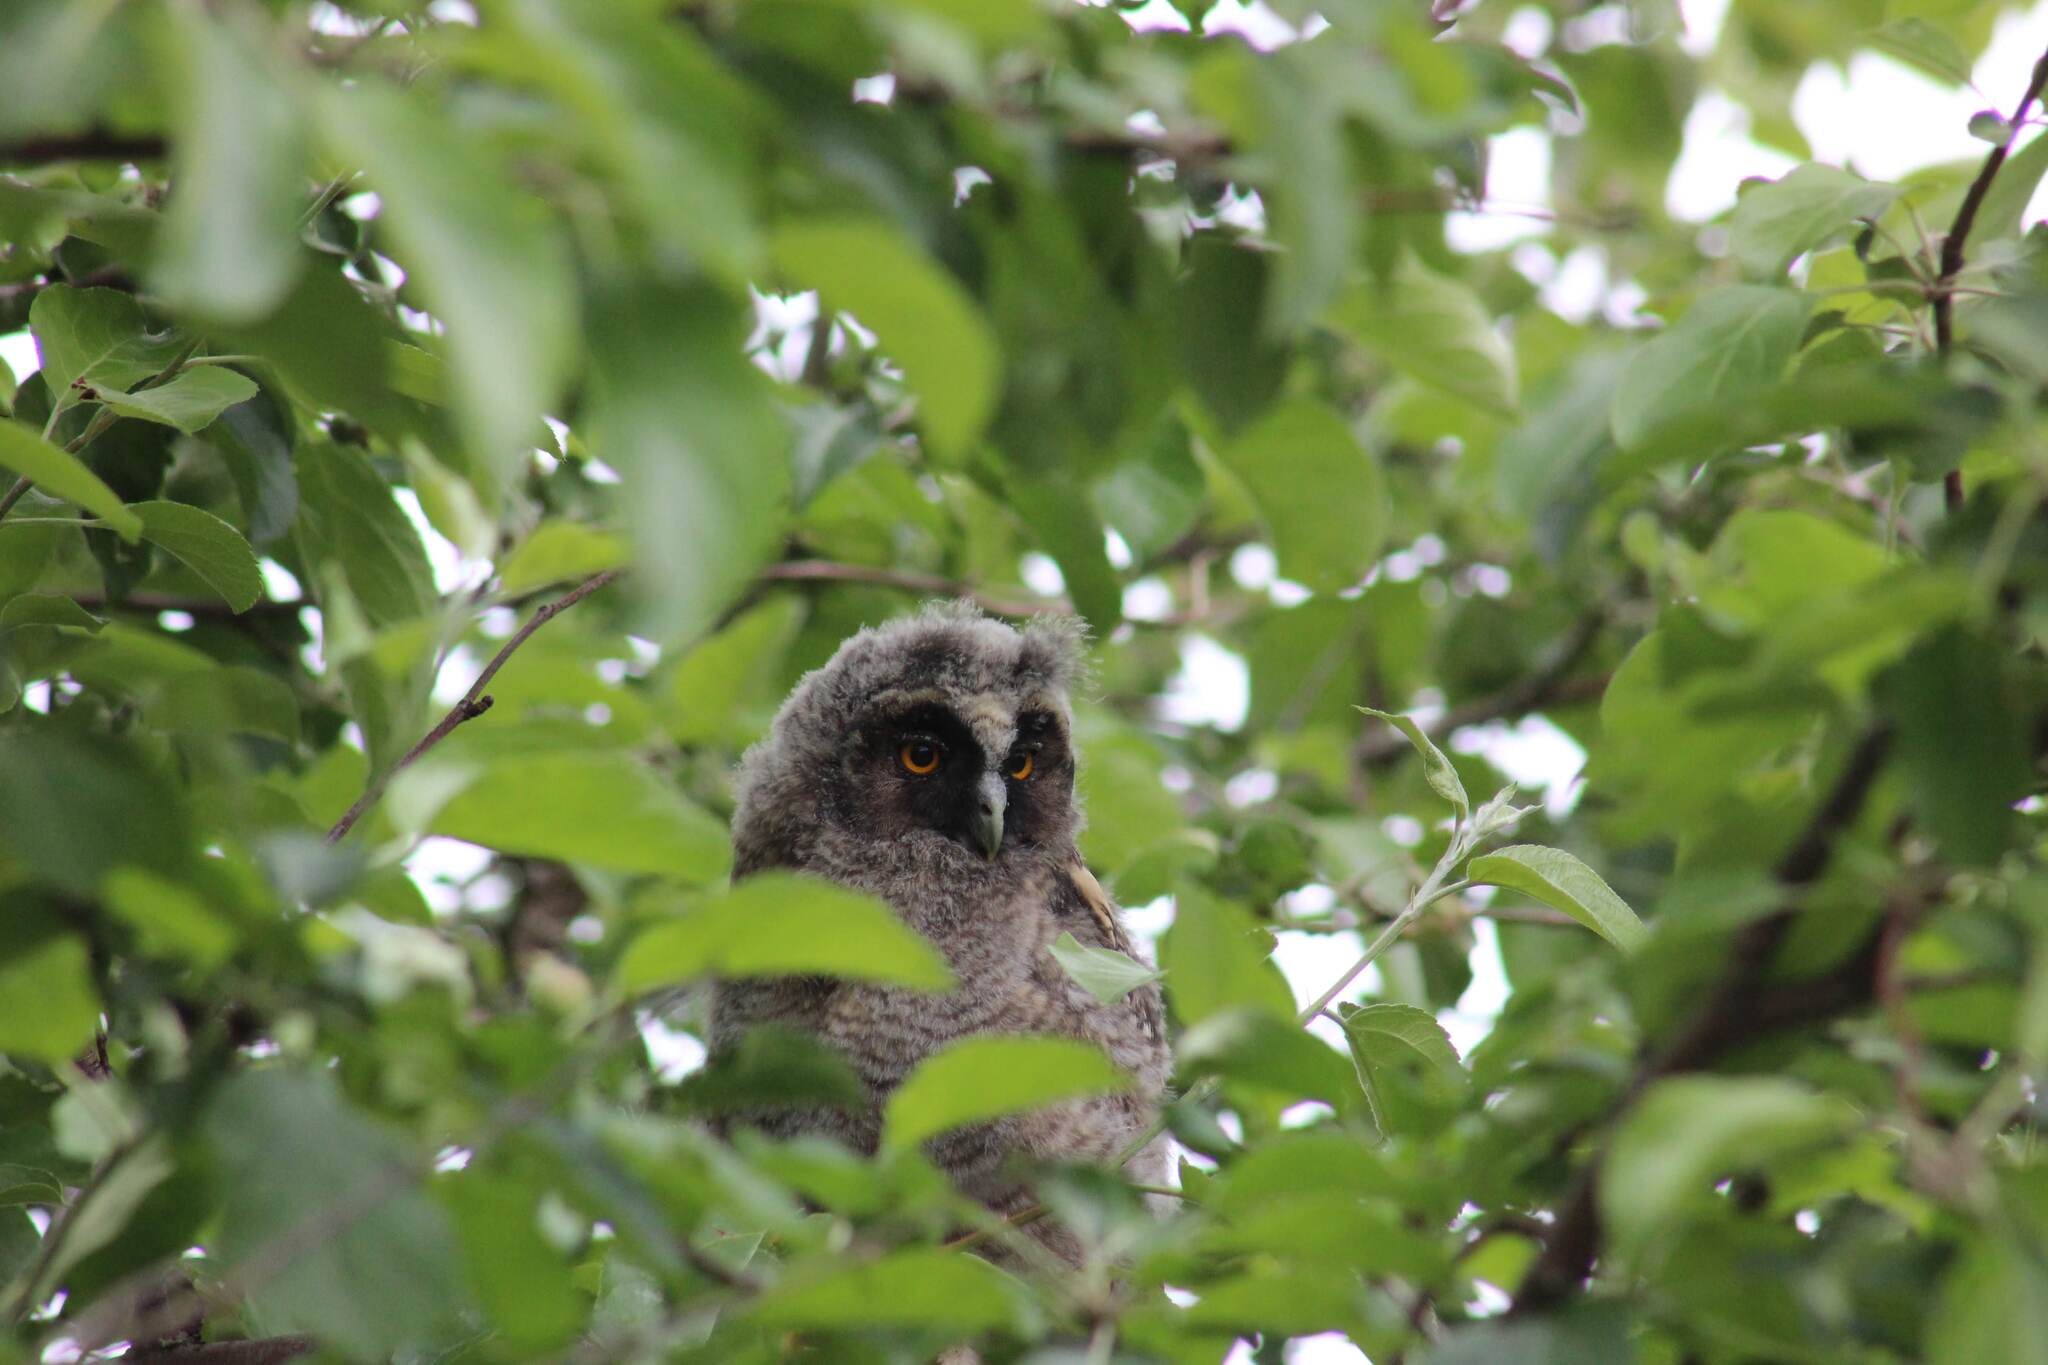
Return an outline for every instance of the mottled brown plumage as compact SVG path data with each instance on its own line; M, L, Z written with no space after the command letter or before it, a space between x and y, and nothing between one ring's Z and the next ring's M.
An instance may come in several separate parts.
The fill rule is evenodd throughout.
M713 1049L727 1049L749 1025L769 1023L811 1032L842 1053L860 1075L872 1103L862 1111L789 1110L757 1117L770 1132L823 1131L866 1153L876 1149L882 1103L917 1063L950 1041L980 1033L1054 1034L1096 1042L1134 1079L1127 1093L1066 1103L944 1134L927 1149L960 1188L999 1211L1012 1211L1031 1198L1022 1173L1039 1161L1110 1162L1152 1121L1170 1064L1157 986L1148 985L1105 1005L1075 984L1047 951L1062 932L1095 946L1131 951L1116 908L1080 859L1068 690L1079 668L1080 630L1066 621L1039 620L1018 629L951 604L851 637L825 667L805 677L779 711L770 736L743 760L734 830L737 877L771 867L803 870L879 896L943 953L960 984L944 995L820 978L721 982L713 1003ZM1127 1168L1140 1182L1159 1182L1164 1146L1156 1141ZM1071 1255L1068 1236L1048 1226L1041 1237Z

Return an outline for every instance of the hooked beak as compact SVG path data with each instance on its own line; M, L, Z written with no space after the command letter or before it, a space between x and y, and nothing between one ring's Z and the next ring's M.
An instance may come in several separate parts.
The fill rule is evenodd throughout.
M998 774L990 773L984 775L977 792L977 806L970 819L970 826L975 844L989 861L993 861L999 852L1003 838L1007 793Z

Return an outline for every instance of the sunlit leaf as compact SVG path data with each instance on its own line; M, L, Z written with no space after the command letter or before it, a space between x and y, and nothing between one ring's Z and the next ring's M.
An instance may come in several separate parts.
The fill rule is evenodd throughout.
M168 425L190 434L207 427L228 408L256 396L257 386L243 375L216 365L189 368L164 384L127 393L108 387L97 391L103 404L121 415Z
M1049 946L1048 951L1071 978L1104 1004L1113 1003L1137 988L1160 978L1161 973L1121 952L1082 944L1069 932L1064 932Z

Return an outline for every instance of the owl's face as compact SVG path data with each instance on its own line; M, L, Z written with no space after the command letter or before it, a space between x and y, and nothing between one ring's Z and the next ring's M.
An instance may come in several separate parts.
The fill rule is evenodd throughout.
M927 835L952 841L985 859L995 861L1008 850L1058 846L1072 835L1073 763L1063 716L1045 704L1016 703L983 693L960 704L940 696L885 698L863 719L853 756L855 807L862 822L878 836L895 839Z
M887 869L977 882L1069 855L1079 826L1066 690L1080 666L1080 626L1069 620L1037 620L1019 629L953 603L861 632L844 643L829 663L803 680L778 714L771 735L742 765L738 840L741 858L774 856L799 866Z

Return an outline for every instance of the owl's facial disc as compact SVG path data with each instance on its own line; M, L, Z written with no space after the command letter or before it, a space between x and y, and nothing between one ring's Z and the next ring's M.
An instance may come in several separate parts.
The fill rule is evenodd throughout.
M859 799L850 816L867 835L894 838L921 832L938 835L991 865L1014 849L1057 844L1071 836L1071 763L1063 725L1051 710L984 694L964 699L952 697L883 698L861 729Z

